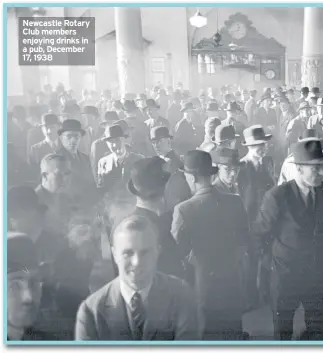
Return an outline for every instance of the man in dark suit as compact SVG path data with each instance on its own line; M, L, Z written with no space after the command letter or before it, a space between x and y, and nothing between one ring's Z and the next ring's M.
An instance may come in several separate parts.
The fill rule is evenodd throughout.
M258 253L272 258L270 276L271 298L274 321L275 339L290 340L293 334L293 320L296 309L302 304L305 312L306 333L302 335L304 339L312 340L322 339L323 333L323 263L322 259L323 241L323 224L322 220L323 202L322 182L323 178L323 156L321 142L316 139L309 138L298 142L293 149L294 162L296 166L296 172L295 179L285 183L272 189L266 194L253 230L255 236Z
M99 196L95 186L94 179L92 174L90 161L88 156L79 151L79 147L82 137L85 133L85 131L78 120L72 119L68 119L63 122L61 129L58 132L62 146L62 148L57 151L57 153L63 155L70 161L72 170L70 189L70 193L72 197L84 206L89 206L96 202Z
M140 215L152 221L156 226L159 232L161 249L158 261L157 269L161 272L179 277L184 279L185 274L181 259L178 251L178 247L170 232L172 220L172 211L167 210L165 202L165 188L172 174L164 169L166 162L158 157L152 157L143 159L135 163L131 171L131 177L128 183L128 189L136 198L136 207L133 214Z
M13 233L9 232L7 238L7 257L8 261L7 272L7 285L8 289L7 298L7 341L23 341L54 340L55 338L50 336L50 334L34 329L34 325L40 308L42 291L41 288L40 270L37 253L34 243L27 235L20 233Z
M194 107L192 103L185 103L184 107L180 110L183 114L183 118L176 124L175 129L175 137L174 142L176 150L182 155L186 154L190 150L195 149L199 144L197 140L196 132L196 128L193 124L192 120L195 114Z
M42 159L48 154L57 152L61 148L61 144L58 135L58 131L60 127L60 123L58 117L54 114L47 114L42 116L41 121L41 130L45 138L44 140L38 143L34 144L31 148L29 152L29 163L34 166L38 168Z
M149 99L146 101L146 105L145 109L144 109L149 118L145 122L149 129L150 130L155 127L161 126L165 126L169 128L169 122L158 114L159 112L160 107L156 102L154 99Z
M217 175L213 183L212 183L220 192L240 195L239 187L237 183L237 180L240 169L242 163L240 162L238 150L235 149L219 148L214 152L213 162L218 166L219 170Z
M122 221L115 229L111 238L113 255L120 275L114 280L92 295L81 304L77 316L75 335L76 340L195 340L200 339L197 303L191 289L180 279L156 272L157 261L159 252L158 233L155 226L145 217L134 215Z
M199 301L204 317L204 339L242 339L242 315L244 307L242 288L240 280L240 272L241 262L247 248L249 231L247 217L241 199L236 195L220 193L211 184L212 175L216 174L218 169L212 166L211 156L203 151L195 150L187 153L184 159L184 165L182 169L193 194L192 198L176 206L174 210L172 229L172 234L179 245L179 249L182 257L189 257L189 262L195 267L195 289L198 293Z
M157 155L161 158L166 162L164 168L171 174L165 190L165 200L167 209L172 211L176 204L188 199L191 195L189 187L182 173L178 169L182 164L180 158L172 148L172 142L173 136L169 134L169 129L164 126L153 128L150 133L150 138L154 149Z
M119 119L118 114L114 111L106 111L103 118L99 125L100 134L98 134L98 138L93 142L91 146L90 159L92 170L95 180L97 183L98 171L98 163L100 159L106 155L111 153L105 141L104 140L105 136L105 132L108 127L114 125Z

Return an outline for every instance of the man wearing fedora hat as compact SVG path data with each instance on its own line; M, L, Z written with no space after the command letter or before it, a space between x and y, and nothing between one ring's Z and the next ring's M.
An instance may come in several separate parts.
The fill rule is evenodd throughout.
M116 112L118 115L119 119L125 119L126 115L125 114L124 107L121 101L120 100L116 100L112 102L112 108L111 110Z
M182 164L180 157L176 153L172 147L172 142L173 136L169 134L169 129L164 126L153 128L150 133L150 138L154 149L157 155L165 161L165 165L164 167L171 175L166 187L165 192L165 196L166 206L168 210L173 210L175 205L187 199L191 196L190 190L182 173L177 170Z
M97 175L98 163L101 158L110 153L110 151L104 139L104 138L109 126L113 125L119 121L119 115L114 111L106 111L100 123L99 122L99 127L97 135L97 139L92 142L90 156L89 154L91 164L92 172L94 176L96 183L97 181Z
M58 131L60 127L60 123L58 117L54 114L46 114L42 116L41 121L40 127L42 132L44 136L44 140L32 146L29 153L29 163L38 167L39 167L41 161L44 156L50 153L53 153L57 151L61 148L61 144L58 135Z
M131 129L132 133L132 147L135 152L147 156L152 155L153 152L149 140L149 129L147 125L141 120L138 114L138 109L134 101L124 101L124 107L125 119L127 123Z
M311 112L311 108L308 102L304 102L300 103L298 110L298 115L293 119L290 122L287 126L286 133L286 137L288 142L289 148L293 144L297 142L299 137L300 136L304 133L307 128L308 124L308 120Z
M300 93L301 93L301 97L300 98L296 100L296 107L299 107L301 103L303 103L307 101L309 94L309 88L307 87L302 87Z
M181 111L183 114L183 118L176 124L175 129L174 144L177 151L182 155L186 153L190 150L195 149L198 145L196 133L196 128L194 125L192 120L194 116L195 112L194 107L192 103L188 102L182 107Z
M320 93L320 88L318 87L313 87L310 92L310 96L313 96L317 98L320 98L321 92Z
M194 150L187 153L184 157L184 164L181 169L184 173L193 195L190 199L177 205L174 210L172 228L172 233L179 246L180 253L182 258L187 257L189 262L194 268L194 284L204 318L204 340L219 339L242 339L242 313L244 306L239 272L240 264L240 254L245 251L249 232L247 217L243 204L239 196L220 192L211 185L213 176L218 172L218 168L213 166L210 154L204 151ZM230 259L227 254L231 254Z
M78 198L82 202L90 202L91 197L97 196L96 193L94 179L92 173L89 156L79 151L79 148L82 137L85 135L85 131L78 120L73 119L69 119L64 121L61 128L58 132L62 146L57 152L57 153L66 157L70 161L72 170L70 189L71 196Z
M37 252L35 245L29 237L22 233L16 232L8 232L7 237L7 286L8 290L7 297L7 341L40 341L44 340L48 341L55 340L49 333L37 330L34 326L40 309L42 293L40 270L40 265Z
M169 128L169 122L164 118L160 116L159 116L158 112L160 107L156 102L154 99L148 99L146 102L146 106L144 109L147 114L149 118L149 119L145 121L145 123L148 127L150 131L153 127L161 126L165 126Z
M271 95L265 94L260 98L259 105L261 106L256 110L254 119L253 124L260 124L271 131L273 133L275 129L277 124L277 116L275 111L272 107L272 99Z
M318 97L316 106L317 112L317 114L310 117L308 122L307 127L310 129L315 129L317 132L319 136L323 138L323 98L319 98Z
M135 100L138 111L140 114L141 115L140 118L141 121L145 121L149 119L149 117L146 110L145 109L147 105L147 98L146 94L142 93L137 95Z
M268 256L272 259L270 276L271 298L274 321L274 329L275 339L282 340L291 340L293 333L293 321L296 309L302 304L305 313L306 334L302 335L303 339L312 340L319 339L315 336L323 334L323 284L322 280L323 270L322 256L323 242L322 238L323 230L322 218L323 204L323 191L322 187L323 175L323 155L321 142L315 139L304 139L294 145L292 151L296 168L295 179L273 188L265 196L257 220L254 225L253 233L255 237L256 247L260 256Z
M97 185L105 191L110 193L112 192L117 195L118 192L123 192L128 181L131 169L136 161L144 157L130 150L126 145L125 140L127 136L120 125L112 125L107 128L105 136L103 139L106 143L111 153L100 159L98 163L98 181Z
M219 170L217 176L212 184L220 191L226 193L235 194L239 195L240 193L237 181L238 176L242 162L240 161L239 154L238 150L234 149L229 149L221 147L214 152L213 157L213 162L218 166Z
M240 107L236 101L229 103L224 109L227 115L227 118L222 121L222 125L233 125L237 134L242 134L242 132L245 128L244 122L240 121L242 111Z
M257 109L258 108L256 99L257 95L257 91L255 90L251 90L249 99L246 101L245 105L244 110L248 118L248 123L251 123L253 120L254 122L254 116Z
M165 196L165 191L171 177L171 173L164 168L166 164L164 160L158 157L151 157L142 159L134 163L128 183L128 189L136 198L136 207L132 214L141 216L146 218L155 224L159 232L161 249L157 267L158 271L168 274L174 275L183 279L185 274L179 254L177 245L170 232L171 227L173 207L170 211L167 207Z
M278 185L280 185L288 181L293 180L295 175L296 175L295 164L293 163L294 159L293 155L291 152L286 158L283 163L281 168L280 175L278 181ZM319 137L315 129L306 129L303 134L303 135L299 137L298 141L305 139L311 138L316 139ZM291 148L293 147L292 145Z

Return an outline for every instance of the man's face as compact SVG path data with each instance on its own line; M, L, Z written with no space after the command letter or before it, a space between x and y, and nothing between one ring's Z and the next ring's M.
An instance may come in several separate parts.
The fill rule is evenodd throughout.
M152 107L148 107L146 110L148 116L153 119L157 119L158 117L158 108Z
M134 290L140 290L148 286L152 281L156 271L156 267L159 253L158 239L157 234L152 233L155 232L149 227L144 230L145 231L124 230L120 233L114 236L114 243L112 247L112 252L119 271L120 278Z
M157 155L164 156L168 154L166 153L169 153L171 149L171 140L168 138L162 138L158 140L152 142L153 147Z
M305 119L310 117L311 113L311 109L303 109L301 110L300 111L300 116Z
M281 102L280 104L280 108L282 112L286 112L287 111L289 107L287 103L285 102Z
M190 110L186 110L184 113L184 117L189 121L193 121L192 120L194 116L195 112L194 110L188 109Z
M316 108L319 115L323 115L323 106L317 106Z
M253 156L257 157L258 158L262 158L266 155L268 148L268 147L267 143L262 143L264 144L261 144L253 146L249 146L249 150Z
M237 143L236 139L231 140L225 141L220 144L221 146L221 147L229 149L236 149L236 143Z
M310 187L317 187L321 185L323 181L323 165L299 165L297 169L300 176L304 183Z
M145 108L146 104L146 100L142 99L138 99L137 102L137 104L138 108L142 109Z
M53 161L49 166L47 172L43 173L43 176L46 180L46 184L47 188L50 192L57 193L62 193L67 192L71 179L71 167L70 162L59 162Z
M106 141L108 146L112 153L114 153L118 156L120 156L124 155L125 151L125 139L121 137L119 138L110 139L109 141Z
M269 99L265 99L263 103L263 105L265 109L269 109L271 107L272 103L273 102Z
M81 132L77 131L65 131L60 136L62 144L65 149L71 153L76 153L79 147L81 140L82 136Z
M39 309L41 297L41 286L40 277L38 269L28 271L27 269L24 271L9 273L7 277L8 285L7 310L8 316L8 323L15 327L23 329L32 326L35 321Z
M290 102L294 102L295 101L295 97L293 93L287 93L286 96Z
M240 168L238 166L218 165L219 169L218 176L219 174L220 179L224 181L226 184L231 185L235 183L237 179L239 172Z
M45 138L49 140L54 142L55 141L58 139L58 135L57 133L59 129L59 125L55 124L56 125L45 125L41 127L43 135L45 136Z
M34 240L38 239L43 229L44 223L44 214L42 211L35 209L31 208L28 210L21 210L14 214L9 217L10 224L13 230L26 234Z

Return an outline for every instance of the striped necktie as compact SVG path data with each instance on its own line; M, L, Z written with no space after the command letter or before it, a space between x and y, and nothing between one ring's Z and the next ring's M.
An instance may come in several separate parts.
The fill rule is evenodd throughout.
M136 291L131 300L130 306L132 318L134 326L134 335L136 340L142 340L143 336L143 332L145 320L145 312L143 302L141 296L138 292L137 293Z

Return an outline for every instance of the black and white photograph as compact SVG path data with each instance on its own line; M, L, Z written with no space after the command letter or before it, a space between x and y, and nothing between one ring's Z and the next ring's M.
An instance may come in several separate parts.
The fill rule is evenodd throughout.
M319 4L186 4L116 4L102 3L48 4L4 4L3 62L4 238L4 345L70 344L130 345L212 345L229 344L240 345L323 345L323 6Z

